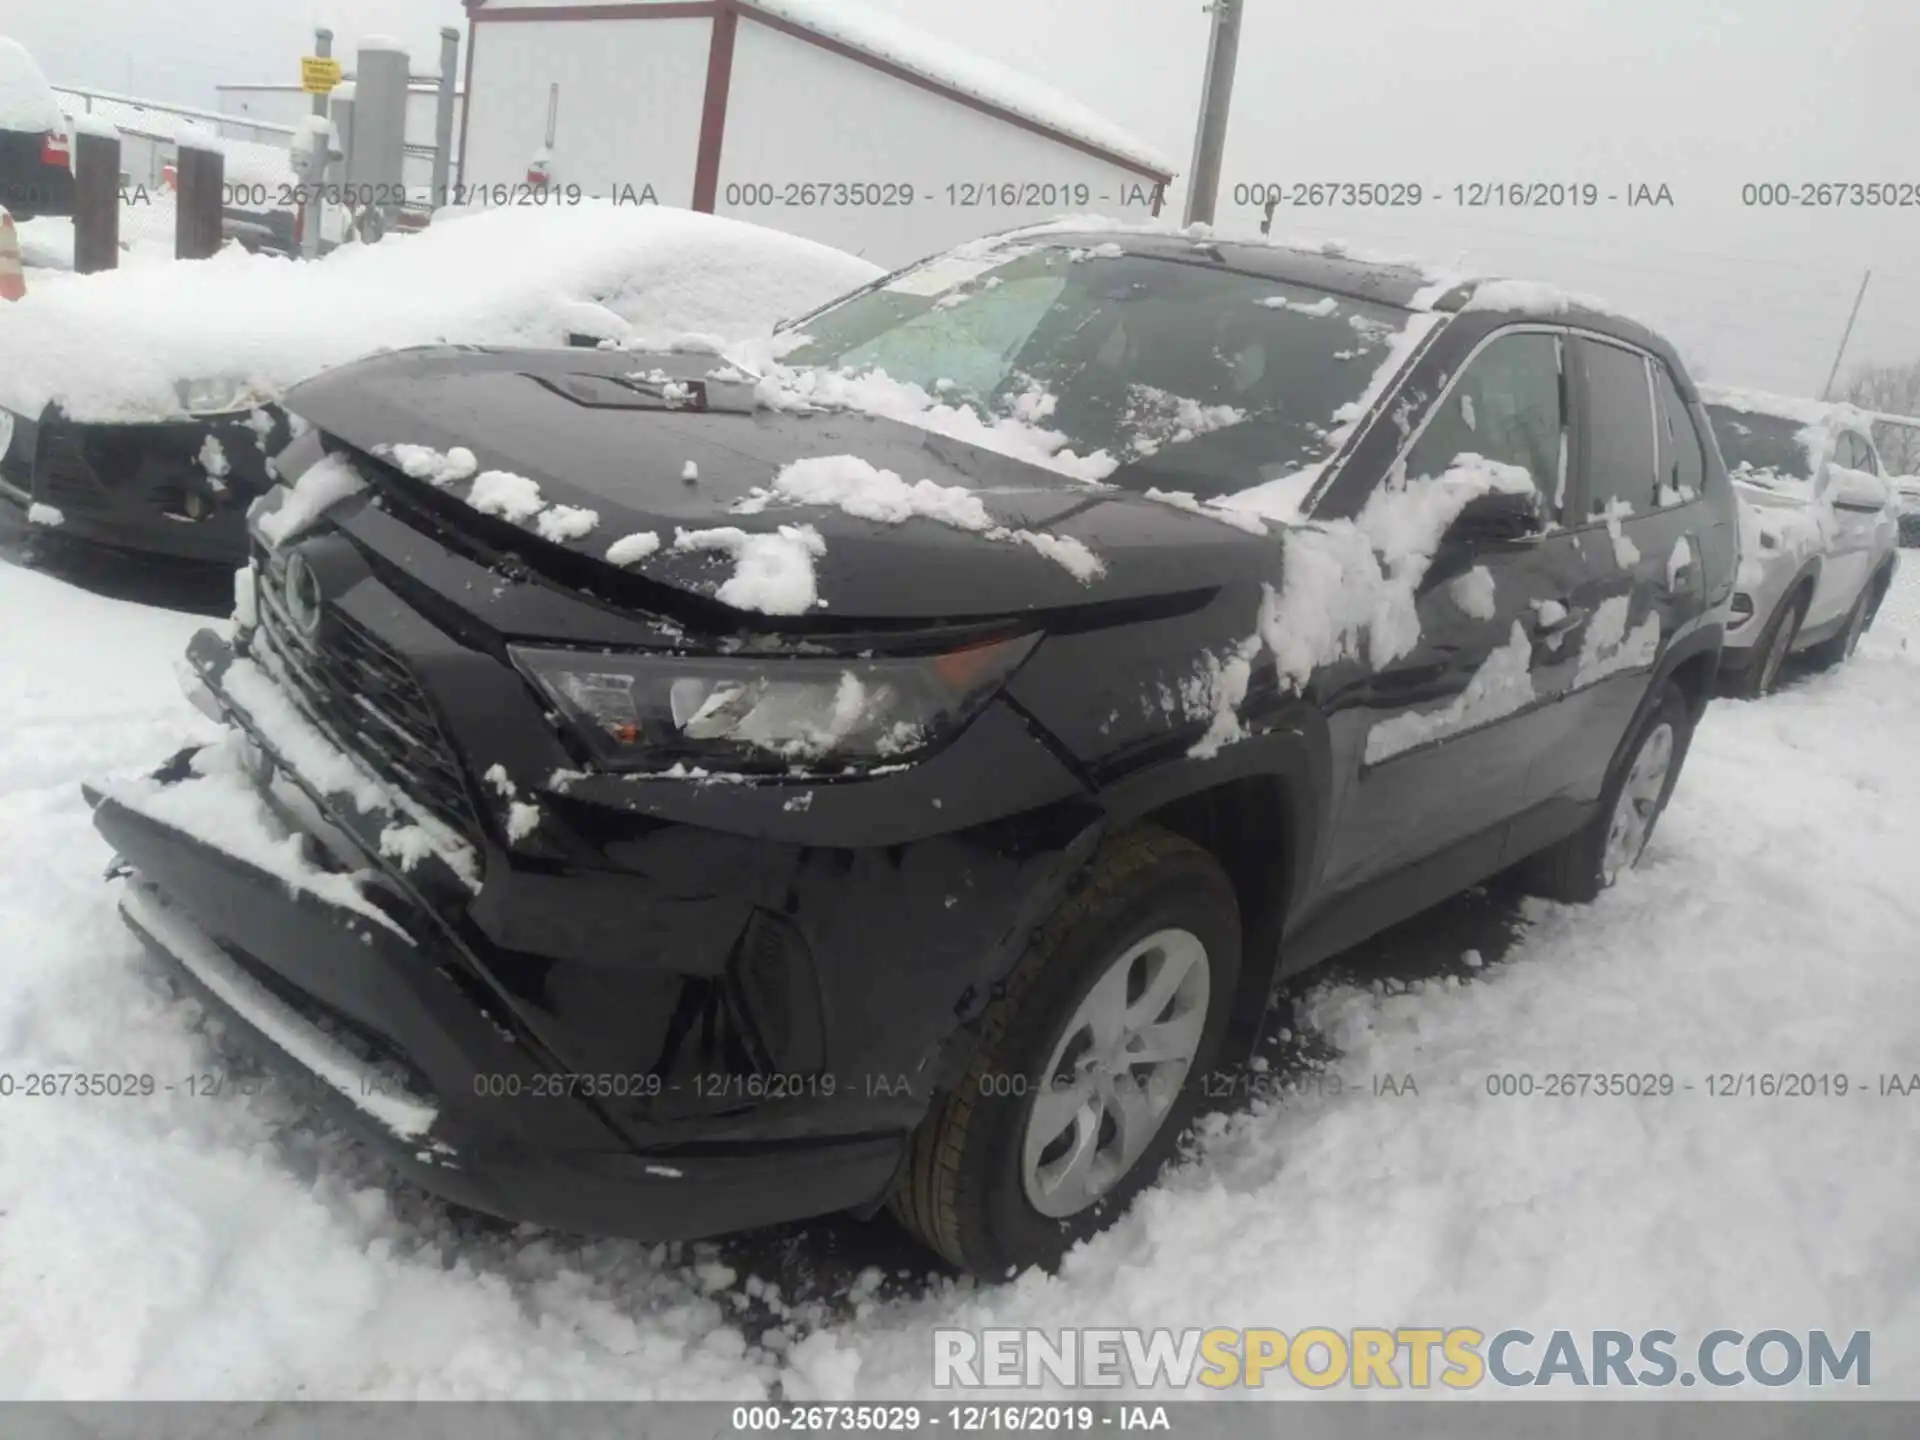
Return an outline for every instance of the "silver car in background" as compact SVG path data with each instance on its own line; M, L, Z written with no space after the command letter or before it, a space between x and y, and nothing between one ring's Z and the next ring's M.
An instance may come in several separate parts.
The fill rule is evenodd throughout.
M1720 669L1728 689L1741 696L1760 697L1775 688L1787 657L1798 654L1825 668L1850 658L1892 580L1898 543L1897 499L1872 438L1874 415L1850 405L1702 386L1702 396L1740 503L1742 555Z

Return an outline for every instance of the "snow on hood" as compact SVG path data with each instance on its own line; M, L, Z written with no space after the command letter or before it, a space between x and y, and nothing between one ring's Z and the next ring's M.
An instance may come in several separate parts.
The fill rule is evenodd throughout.
M0 35L0 130L39 133L64 130L64 116L53 91L29 52L16 41Z
M1847 402L1824 402L1808 398L1783 395L1746 388L1700 385L1698 389L1705 404L1744 412L1771 416L1834 432L1849 430L1870 438L1873 415Z
M562 345L570 332L586 329L626 340L695 330L724 340L765 333L778 318L809 310L883 273L869 262L820 244L733 220L662 207L587 202L575 207L445 211L425 232L343 247L319 261L298 261L229 247L210 259L76 276L48 275L25 299L0 309L0 406L32 416L54 401L76 419L121 422L183 415L175 382L216 376L241 381L261 399L274 399L300 380L375 350L431 344Z
M793 368L774 362L759 363L755 402L775 410L848 409L904 423L1089 482L1100 482L1118 468L1119 462L1104 450L1082 457L1066 446L1068 436L1043 425L1058 400L1037 386L1018 398L1012 414L986 419L969 406L944 403L918 384L895 380L880 369L857 374L815 367Z
M1022 73L983 58L848 0L748 0L749 8L785 19L856 49L1126 159L1160 174L1174 174L1170 159L1084 105Z

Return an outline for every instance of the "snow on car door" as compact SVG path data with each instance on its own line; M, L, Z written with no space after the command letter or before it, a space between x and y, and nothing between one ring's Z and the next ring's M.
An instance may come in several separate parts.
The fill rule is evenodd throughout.
M1546 841L1600 797L1607 769L1637 710L1664 644L1678 626L1703 608L1701 561L1693 536L1704 524L1704 458L1695 424L1659 360L1622 344L1581 335L1573 343L1576 440L1567 532L1576 556L1566 628L1540 666L1542 688L1556 695L1550 742L1542 751L1529 781L1530 821L1514 838L1516 851Z
M1471 550L1441 544L1412 595L1419 633L1411 647L1377 669L1362 664L1332 677L1324 696L1337 770L1345 781L1321 874L1323 893L1341 892L1454 847L1483 847L1490 862L1498 859L1507 822L1521 809L1533 745L1538 616L1560 583L1552 535L1534 534L1483 544ZM1418 488L1437 477L1470 472L1490 461L1528 472L1548 513L1560 494L1565 437L1561 336L1548 327L1505 330L1482 344L1435 403L1404 456L1406 491L1383 500L1419 508ZM1397 484L1398 466L1382 486Z

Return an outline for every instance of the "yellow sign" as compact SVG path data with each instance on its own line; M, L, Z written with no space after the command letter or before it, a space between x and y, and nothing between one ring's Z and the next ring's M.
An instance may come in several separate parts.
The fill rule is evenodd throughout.
M306 56L301 59L302 88L308 94L327 94L342 81L342 66L338 59Z

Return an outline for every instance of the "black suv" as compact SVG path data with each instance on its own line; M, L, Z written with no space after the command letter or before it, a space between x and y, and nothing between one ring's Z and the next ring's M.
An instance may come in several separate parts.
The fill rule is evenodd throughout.
M699 353L429 349L378 356L306 382L288 403L310 426L278 460L286 484L258 503L232 643L204 631L190 647L196 703L232 728L144 780L89 788L131 924L213 1010L427 1186L485 1211L569 1229L666 1240L884 1204L949 1261L988 1274L1044 1262L1109 1220L1171 1153L1208 1075L1245 1057L1275 982L1481 879L1519 864L1547 894L1588 899L1636 860L1673 786L1714 677L1738 543L1730 486L1686 372L1661 337L1534 285L1453 282L1336 255L1167 233L1020 233L885 279L789 326L783 360L752 372Z

